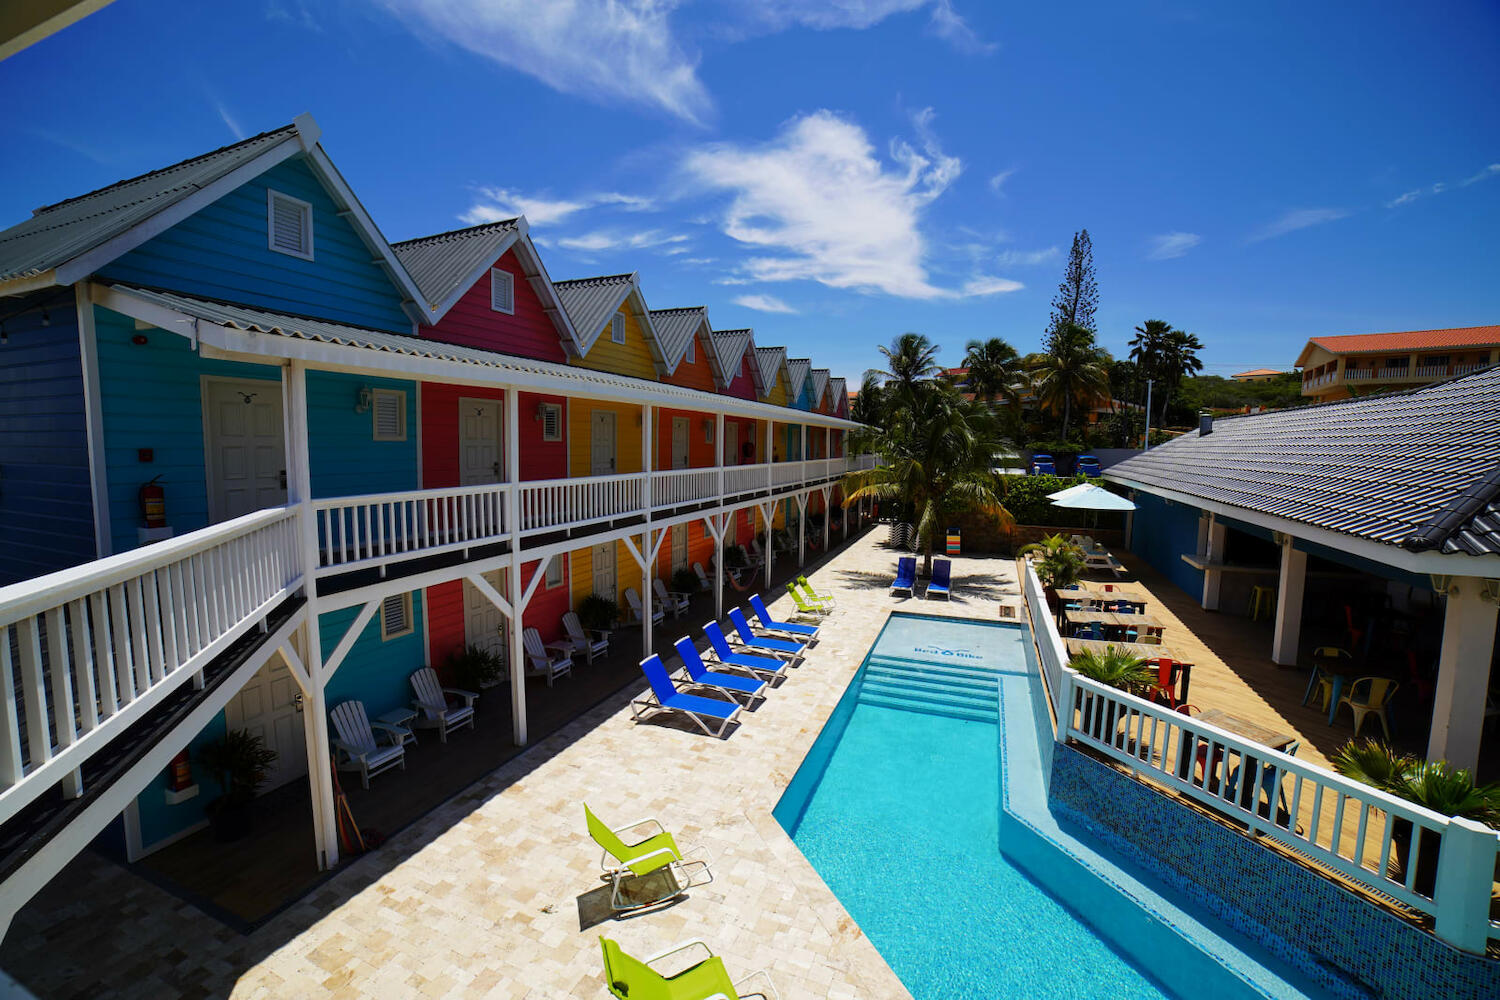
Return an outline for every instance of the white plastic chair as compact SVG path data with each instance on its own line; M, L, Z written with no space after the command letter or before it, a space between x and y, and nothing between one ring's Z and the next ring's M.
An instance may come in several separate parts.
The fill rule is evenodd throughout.
M704 592L708 592L712 590L712 584L703 567L701 562L693 562L693 569L699 580L700 584L700 590Z
M584 630L576 612L569 611L562 617L562 623L569 640L573 645L575 651L581 651L585 656L587 661L591 664L595 656L607 654L610 640L610 631L601 629Z
M571 674L572 657L570 653L559 653L555 655L547 649L535 627L528 627L522 632L527 660L531 665L531 672L537 675L544 676L550 688L556 677Z
M466 726L473 728L474 718L474 702L478 695L475 691L441 687L435 669L424 667L410 674L409 681L416 696L410 704L419 713L412 725L422 728L438 728L440 742L446 743L447 732Z
M643 611L641 598L634 588L626 588L624 592L628 607L634 623L643 623ZM660 624L664 619L664 612L662 607L659 603L652 608L652 624Z
M688 611L690 604L690 595L684 593L668 591L661 578L654 578L653 583L653 590L658 600L660 607L671 611L674 618L678 618Z
M338 738L332 741L333 746L342 756L339 765L339 770L356 770L360 772L363 788L369 789L369 778L393 767L404 768L404 744L409 732L399 727L378 722L370 723L362 702L350 700L335 706L329 714ZM382 746L377 740L377 731L384 736L386 745Z

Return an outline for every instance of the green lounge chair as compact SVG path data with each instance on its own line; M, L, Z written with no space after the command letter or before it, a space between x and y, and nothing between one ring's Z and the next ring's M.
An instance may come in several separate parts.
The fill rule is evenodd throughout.
M821 595L816 592L805 575L799 575L796 579L798 584L803 588L811 602L818 604L831 609L836 605L836 599L831 595Z
M810 618L816 620L829 613L827 608L821 606L809 604L807 600L797 588L794 582L787 582L785 586L787 592L791 597L797 610L794 617Z
M706 861L686 861L671 834L655 819L647 818L613 829L605 825L585 804L586 823L590 836L602 849L600 864L602 871L613 880L611 904L615 911L632 910L654 905L679 896L689 888L710 883L713 878ZM644 903L623 902L619 891L624 878L645 876L668 867L677 891ZM626 844L619 834L649 824L654 824L659 832L635 844ZM702 882L694 880L701 875L707 876ZM689 853L702 853L700 848Z
M745 977L739 985L732 982L721 960L700 940L687 941L642 960L625 953L614 940L601 936L606 985L612 995L623 1000L737 1000L746 995L780 998L768 974L762 970ZM670 977L663 976L650 968L650 964L692 948L701 948L708 954L704 960ZM765 977L766 991L741 995L738 991L741 985L758 976Z

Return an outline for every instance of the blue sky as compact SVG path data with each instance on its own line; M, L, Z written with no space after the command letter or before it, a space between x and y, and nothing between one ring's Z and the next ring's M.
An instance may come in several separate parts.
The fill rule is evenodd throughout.
M1119 354L1136 324L1158 317L1201 336L1210 373L1290 365L1307 336L1500 323L1500 9L1490 2L1203 5L1166 2L997 5L970 0L787 0L708 3L485 0L256 0L231 5L165 0L121 0L0 64L8 154L0 158L0 223L16 222L34 208L312 113L324 128L324 144L389 238L402 239L525 211L554 279L637 270L653 308L706 304L716 327L755 326L760 344L779 344L853 380L879 359L874 347L906 329L929 334L956 364L968 339L1000 334L1024 351L1037 348L1073 230L1090 229L1100 281L1100 341Z

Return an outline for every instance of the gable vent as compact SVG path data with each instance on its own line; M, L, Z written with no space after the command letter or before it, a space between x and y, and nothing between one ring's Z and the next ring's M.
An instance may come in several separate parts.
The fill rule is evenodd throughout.
M491 307L493 311L509 314L514 314L514 294L513 275L503 269L495 268L491 270Z
M273 191L268 191L268 241L270 250L310 260L313 256L312 229L312 211L310 203Z
M404 441L406 437L406 416L405 393L401 391L385 390L376 389L373 393L372 400L373 422L373 438L378 441Z
M544 404L541 406L542 436L544 441L553 442L562 441L562 431L561 422L562 408L555 404Z
M388 596L382 603L381 611L382 639L388 639L398 637L412 632L411 595L407 593Z
M622 344L626 343L626 326L624 314L617 313L612 317L611 324L611 339L613 343Z

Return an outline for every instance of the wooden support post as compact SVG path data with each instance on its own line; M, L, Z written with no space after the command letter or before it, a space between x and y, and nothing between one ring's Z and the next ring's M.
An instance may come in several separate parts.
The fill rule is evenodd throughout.
M508 488L506 494L506 530L510 539L511 557L508 569L508 588L513 610L510 617L509 654L513 739L514 745L523 746L528 742L527 710L525 685L524 618L519 609L519 598L522 593L518 494L520 473L519 468L519 394L516 386L507 386L505 390L504 455Z
M1474 769L1478 763L1496 631L1497 609L1494 590L1495 582L1472 577L1453 578L1449 586L1427 754L1429 760L1446 760L1452 767Z

